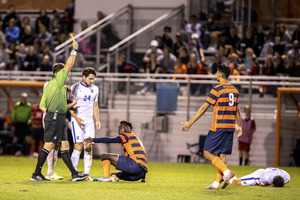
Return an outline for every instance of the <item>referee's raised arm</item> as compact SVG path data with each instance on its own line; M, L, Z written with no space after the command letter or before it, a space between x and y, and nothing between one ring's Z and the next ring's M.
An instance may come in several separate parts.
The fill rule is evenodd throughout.
M75 62L76 57L78 48L78 44L74 39L72 45L73 48L69 57L67 60L66 64L65 65L66 68L68 72L70 72Z

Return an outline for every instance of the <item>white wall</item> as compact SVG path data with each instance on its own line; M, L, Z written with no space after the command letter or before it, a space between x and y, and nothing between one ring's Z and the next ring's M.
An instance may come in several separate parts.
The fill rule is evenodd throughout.
M96 19L96 15L97 11L101 11L105 14L107 15L118 10L119 9L129 4L130 4L134 7L176 7L182 4L187 5L188 0L150 0L152 1L146 0L76 0L75 13L75 18L78 19Z

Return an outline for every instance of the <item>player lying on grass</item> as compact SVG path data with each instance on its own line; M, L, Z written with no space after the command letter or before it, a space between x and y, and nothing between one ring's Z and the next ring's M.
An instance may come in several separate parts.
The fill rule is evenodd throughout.
M118 132L119 136L115 137L89 138L85 139L83 143L121 143L125 156L109 153L105 153L100 156L102 163L102 167L105 175L101 178L96 178L92 181L109 182L114 182L120 180L135 181L140 180L145 181L145 176L148 170L147 165L146 151L142 143L138 138L132 131L132 126L130 122L125 121L121 121L118 127ZM114 172L110 175L110 168L111 164L116 167L119 171Z
M252 173L248 175L242 177L238 179L234 176L229 182L233 185L239 185L250 186L257 185L261 186L278 187L282 187L290 181L290 176L286 171L276 168L267 168L265 169L259 169Z

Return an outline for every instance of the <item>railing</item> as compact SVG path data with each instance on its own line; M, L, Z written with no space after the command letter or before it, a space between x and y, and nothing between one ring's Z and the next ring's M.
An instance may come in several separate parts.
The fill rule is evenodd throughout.
M131 96L136 94L133 87L137 87L142 88L144 83L148 82L152 83L171 82L183 85L186 89L187 93L180 98L186 98L186 111L175 111L182 114L185 112L188 120L190 116L191 104L191 97L196 97L189 92L192 84L206 85L208 87L212 85L217 84L215 75L190 75L168 74L153 74L151 79L148 79L148 74L133 74L111 73L98 73L95 84L99 87L100 95L99 103L101 108L111 110L115 109L116 93L118 93L118 86L122 85L124 93L120 95L125 97L126 105L123 109L129 119L132 109L130 108ZM271 86L275 87L279 86L284 87L300 87L300 77L274 76L230 76L229 81L240 89L240 94L247 98L247 104L251 105L253 96L252 91L260 86ZM0 81L47 81L51 78L52 74L51 72L32 72L10 71L0 71ZM82 77L80 72L71 72L66 84L70 85L76 82L81 81ZM180 78L185 78L182 80L172 80L173 77ZM201 95L204 97L208 94L206 93ZM147 112L147 106L143 112ZM236 81L237 77L241 81ZM150 95L155 97L155 94Z
M113 59L115 64L115 72L117 72L117 63L119 52L123 49L127 47L127 55L129 58L130 46L138 37L139 37L144 33L152 29L161 23L179 14L181 18L180 20L177 20L177 24L178 22L180 27L181 26L183 22L184 12L184 6L182 5L161 16L145 26L141 28L135 32L113 46L109 48L107 55L107 71L111 73L111 66L110 66L112 62L111 56L115 55L115 59Z
M78 43L90 36L92 34L96 34L96 66L99 67L100 65L100 61L101 41L100 39L101 35L101 29L112 23L113 21L127 13L129 14L129 24L132 23L132 5L128 5L124 7L113 13L112 13L101 20L97 22L81 32L75 35L74 37ZM64 52L67 58L69 54L69 50L72 44L72 38L69 38L68 40L61 44L56 47L55 48L54 58L54 62L56 62L57 56L62 55ZM128 36L131 32L131 30L128 30ZM131 28L130 24L128 27Z

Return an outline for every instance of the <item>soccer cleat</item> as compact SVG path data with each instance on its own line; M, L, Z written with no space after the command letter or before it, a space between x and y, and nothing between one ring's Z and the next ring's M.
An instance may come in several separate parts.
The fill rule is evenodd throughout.
M49 180L45 178L42 174L36 175L35 176L34 172L30 180L35 181L49 181Z
M113 175L110 177L112 180L112 182L119 182L119 177L117 175Z
M234 175L234 172L230 171L229 175L225 177L226 176L223 177L224 181L224 183L222 187L222 189L225 189L228 185L229 184L229 180L234 177L235 173Z
M206 189L211 190L218 190L219 188L218 187L214 187L212 183L210 186L206 187Z
M76 173L78 174L72 175L72 181L81 181L88 177L90 175L86 174L83 174L79 172Z
M100 177L102 178L96 178L92 180L95 182L113 182L112 179L113 178L104 177Z
M85 181L93 181L93 180L89 175L88 177L83 180Z
M50 176L46 176L46 179L51 180L62 180L63 178L63 177L58 175L55 173L54 173Z

